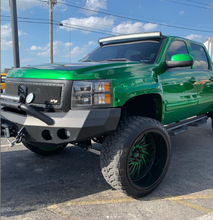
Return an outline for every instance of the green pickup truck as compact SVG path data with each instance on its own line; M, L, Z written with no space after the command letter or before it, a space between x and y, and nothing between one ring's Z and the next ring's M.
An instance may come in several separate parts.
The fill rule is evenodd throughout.
M201 126L207 122L208 117L213 118L213 73L211 60L203 44L175 36L164 36L160 31L116 36L99 39L100 46L77 63L71 64L57 63L26 67L11 70L6 76L5 93L1 95L1 129L11 146L21 142L30 150L41 155L50 155L60 152L69 143L77 145L85 149L91 148L91 140L103 144L100 157L101 170L106 181L114 188L122 191L128 195L135 198L143 196L151 192L161 183L167 172L171 158L171 146L170 137L186 131L189 126Z

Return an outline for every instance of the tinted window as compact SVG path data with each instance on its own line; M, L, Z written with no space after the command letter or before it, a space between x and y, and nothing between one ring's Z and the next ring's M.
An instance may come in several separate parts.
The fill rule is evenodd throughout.
M167 52L166 59L166 61L170 61L172 56L178 54L188 54L188 51L186 45L183 41L175 40L177 41L173 41L170 46Z
M194 57L195 63L194 61L194 66L197 67L198 70L206 70L210 69L207 57L205 51L203 47L199 45L191 43L192 53Z
M150 64L155 62L157 56L161 45L161 41L154 40L150 41L151 40L147 40L140 42L128 43L116 44L106 45L99 48L88 55L82 60L82 62L89 61L102 61L111 59L115 59L124 58L133 61L137 61Z

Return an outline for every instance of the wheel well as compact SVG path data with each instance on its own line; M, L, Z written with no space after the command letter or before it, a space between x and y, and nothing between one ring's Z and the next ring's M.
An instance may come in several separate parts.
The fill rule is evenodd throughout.
M140 116L147 117L155 119L159 121L161 121L162 115L162 100L160 95L156 94L146 94L148 95L143 95L134 97L130 99L122 106L121 113L121 118L125 118L129 116Z

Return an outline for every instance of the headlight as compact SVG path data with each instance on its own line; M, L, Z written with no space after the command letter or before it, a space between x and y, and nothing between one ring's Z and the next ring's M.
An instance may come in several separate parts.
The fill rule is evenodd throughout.
M112 98L111 85L111 81L107 80L103 80L99 81L95 80L93 81L74 81L73 85L72 94L72 108L79 107L90 107L90 108L103 106L108 107L112 106Z

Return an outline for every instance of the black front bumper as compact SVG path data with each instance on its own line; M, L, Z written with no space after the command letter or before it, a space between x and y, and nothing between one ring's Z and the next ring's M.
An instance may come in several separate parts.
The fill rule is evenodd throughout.
M1 114L1 118L4 122L9 123L13 123L20 130L24 125L26 132L25 141L37 146L46 144L49 145L73 142L80 142L86 140L106 134L111 131L116 130L120 117L121 109L117 108L103 109L81 110L71 110L65 113L63 112L56 112L46 113L40 112L33 108L28 105L4 100L1 104L6 107L14 109L18 109L27 113L26 115L10 111L6 109L2 109Z

